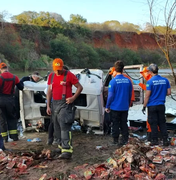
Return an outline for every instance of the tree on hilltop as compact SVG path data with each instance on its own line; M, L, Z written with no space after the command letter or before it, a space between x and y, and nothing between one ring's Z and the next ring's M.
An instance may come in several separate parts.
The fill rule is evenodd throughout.
M77 14L77 15L72 14L70 15L70 19L69 23L78 24L83 24L87 23L87 19L83 18L82 16Z
M173 75L175 83L176 85L176 78L170 56L170 51L174 48L176 47L176 41L175 31L173 31L175 23L176 17L176 1L174 0L165 0L165 4L163 8L158 0L147 0L148 5L149 7L150 19L150 23L152 27L156 42L164 54L167 61L169 65ZM162 14L163 15L164 21L164 27L160 26L157 26L158 21L160 21L159 16L160 18ZM159 10L159 12L156 11Z
M12 17L11 19L13 23L24 24L34 25L43 26L49 26L49 27L53 26L53 23L56 27L58 23L59 24L66 22L65 21L62 17L62 16L56 13L53 13L41 11L42 12L38 13L34 11L24 11L24 12L18 15Z

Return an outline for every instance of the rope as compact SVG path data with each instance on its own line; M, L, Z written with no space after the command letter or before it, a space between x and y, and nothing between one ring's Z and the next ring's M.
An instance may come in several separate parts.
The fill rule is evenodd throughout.
M173 96L173 95L168 96L175 101L176 101L176 100Z
M102 78L98 75L90 72L91 71L87 68L85 68L85 69L80 72L81 73L85 73L90 79L90 75L92 75L96 76L100 79Z
M138 78L137 79L132 77L133 76L130 76L124 69L124 71L131 79L135 80L139 80L140 79L144 77L142 76L141 76Z

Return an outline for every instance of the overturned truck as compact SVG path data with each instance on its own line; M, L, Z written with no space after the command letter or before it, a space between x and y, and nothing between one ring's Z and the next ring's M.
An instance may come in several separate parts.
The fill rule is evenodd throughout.
M83 129L87 129L88 127L97 129L103 131L104 121L104 111L106 103L108 92L108 85L112 77L109 73L109 71L103 71L99 69L71 69L70 71L78 77L80 83L83 87L83 90L79 96L74 102L77 109L75 114L75 118L80 124ZM32 128L36 128L37 122L40 121L45 124L47 124L50 118L46 113L46 96L44 92L48 82L43 80L38 83L29 82L29 81L24 82L25 87L23 91L20 91L19 100L20 98L20 114L22 125L24 130L28 130ZM144 93L138 84L139 82L143 83L143 79L139 72L143 70L143 65L137 65L133 66L125 66L125 73L131 77L133 81L133 85L135 93L135 100L133 105L138 104L142 104L144 99ZM75 93L75 88L73 85L72 93Z

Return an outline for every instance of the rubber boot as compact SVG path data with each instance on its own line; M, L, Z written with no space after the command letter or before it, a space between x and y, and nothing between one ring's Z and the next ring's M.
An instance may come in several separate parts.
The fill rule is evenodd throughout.
M19 140L18 136L13 138L14 141L18 141Z
M67 152L63 152L59 157L59 159L70 159L72 157L72 153Z
M3 139L6 144L8 141L8 136L4 136Z
M1 149L2 149L3 151L7 149L5 147L4 145Z
M60 144L60 140L56 138L55 137L52 143L52 145L56 145Z
M53 138L49 138L47 142L48 145L52 145L54 139Z
M170 142L167 137L163 137L163 146L169 146L170 144Z
M158 143L158 139L156 138L152 139L151 140L151 144L150 145L152 146L160 144Z
M18 141L19 140L18 135L19 134L10 134L10 138L14 140L12 141Z
M117 138L113 138L112 146L113 145L118 145L118 138L116 137Z
M147 141L151 141L151 132L147 132Z
M122 138L120 141L120 145L126 145L128 143L128 139L126 139Z

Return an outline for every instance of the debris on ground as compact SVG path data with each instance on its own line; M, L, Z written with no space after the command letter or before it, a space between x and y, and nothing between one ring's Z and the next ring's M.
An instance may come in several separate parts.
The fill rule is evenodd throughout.
M104 163L100 164L88 165L88 164L74 168L74 170L68 178L69 180L94 179L110 179L108 180L117 179L130 179L139 180L143 179L150 180L154 179L155 180L165 180L168 176L175 177L176 173L169 168L176 166L176 149L170 148L164 148L160 146L153 146L147 145L138 139L136 138L131 138L128 144L123 146L119 148L113 153L113 157L108 158Z
M71 130L74 131L75 130L80 131L81 129L81 127L77 121L73 121L75 122L72 124Z
M39 138L36 138L32 139L27 139L28 142L41 142L41 139Z
M84 138L78 140L77 142L76 139L74 145L78 152L78 148L82 143L87 151L81 151L88 155L82 156L78 153L78 156L72 158L74 159L69 161L59 160L57 157L58 154L54 154L55 151L47 148L40 149L40 151L33 151L29 149L28 151L14 152L4 151L0 150L0 174L5 176L6 173L12 179L22 179L31 180L32 174L33 172L38 173L34 180L90 180L97 180L104 179L111 180L115 179L136 180L157 180L176 179L176 146L172 146L164 147L159 145L157 146L150 146L150 143L142 141L139 139L133 136L130 137L128 144L121 146L109 146L99 140L105 140L105 137L89 135L84 134ZM87 146L90 141L90 139L97 143L93 146L89 146L89 150L86 149ZM54 170L57 165L60 169L60 173L57 168L57 172L51 172L51 170ZM66 170L69 164L73 162L74 160L73 166ZM42 138L42 142L38 142L38 146L44 141ZM81 137L79 131L77 137ZM90 154L89 158L85 157ZM79 159L78 157L83 158L85 159ZM87 135L90 137L86 139ZM30 143L31 145L34 143ZM63 170L65 166L65 170Z
M42 162L42 161L51 159L51 151L46 149L45 149L40 153L30 152L18 153L8 152L4 152L4 151L0 149L0 171L4 171L6 169L11 170L11 172L16 177L22 174L27 173L27 168L32 167L30 166L35 165L35 160L38 160L38 163ZM43 166L39 165L34 167L43 168L48 166ZM13 170L15 171L12 172L12 170Z

